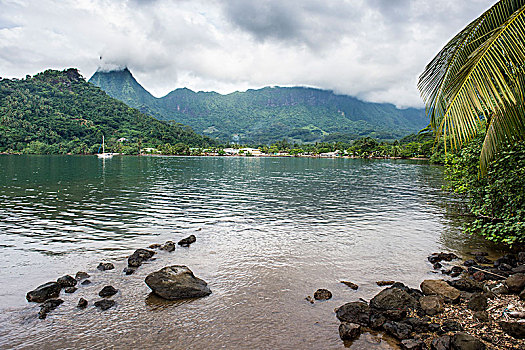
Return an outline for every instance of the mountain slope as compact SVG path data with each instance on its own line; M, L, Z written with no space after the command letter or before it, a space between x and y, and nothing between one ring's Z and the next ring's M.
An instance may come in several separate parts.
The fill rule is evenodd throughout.
M241 142L255 142L266 143L286 138L300 142L310 142L320 140L330 134L337 133L353 139L363 136L369 136L385 139L395 139L420 130L429 124L423 109L399 109L391 104L380 104L361 101L353 97L335 94L331 91L301 87L269 87L224 95L213 92L196 92L186 89L177 89L158 99L152 96L134 79L128 69L120 71L107 72L97 71L89 81L103 89L112 96L161 119L176 121L190 126L200 133L227 140L239 138Z
M180 142L190 145L203 146L214 142L210 139L196 134L189 128L169 124L146 115L109 96L102 90L86 82L76 69L70 69L63 71L48 70L26 79L0 79L0 151L12 150L21 151L34 141L51 147L51 153L88 153L97 148L103 134L111 147L119 137L142 145L175 144Z

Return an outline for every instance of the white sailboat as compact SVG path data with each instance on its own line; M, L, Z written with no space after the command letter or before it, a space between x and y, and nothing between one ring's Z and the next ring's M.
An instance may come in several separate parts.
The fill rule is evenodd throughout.
M102 153L97 154L97 157L99 158L106 159L114 157L112 153L105 153L104 134L102 137Z

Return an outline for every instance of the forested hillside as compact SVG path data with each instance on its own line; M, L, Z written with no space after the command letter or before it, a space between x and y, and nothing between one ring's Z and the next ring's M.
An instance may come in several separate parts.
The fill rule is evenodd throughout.
M292 142L300 142L328 141L336 137L347 141L366 136L387 140L397 139L424 128L429 123L422 109L399 109L391 104L381 104L365 102L349 96L335 94L331 91L300 87L269 87L224 95L213 92L194 92L186 88L174 90L162 98L155 98L136 81L129 70L125 70L107 72L97 71L89 81L105 90L108 94L146 113L165 120L173 120L190 126L197 132L219 138L226 141L238 141L242 143L269 143L286 138Z
M48 70L33 77L28 76L24 79L0 79L0 152L10 151L32 153L93 153L97 151L103 134L110 150L119 151L126 149L136 153L137 147L182 143L193 146L205 146L214 143L211 139L198 135L189 128L160 121L144 114L109 96L99 88L86 82L75 68L62 71Z

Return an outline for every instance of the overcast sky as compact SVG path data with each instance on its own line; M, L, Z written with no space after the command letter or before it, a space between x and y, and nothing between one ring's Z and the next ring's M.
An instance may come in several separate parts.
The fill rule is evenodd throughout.
M49 68L60 69L76 66L87 79L101 66L108 68L127 65L139 82L158 98L176 88L187 87L191 89L226 93L271 85L302 85L328 89L376 102L390 102L402 107L423 106L416 87L417 80L424 67L451 37L491 6L495 0L208 0L0 0L0 77L23 77Z

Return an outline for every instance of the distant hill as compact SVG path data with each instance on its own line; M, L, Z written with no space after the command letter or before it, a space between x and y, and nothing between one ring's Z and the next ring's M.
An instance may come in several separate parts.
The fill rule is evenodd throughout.
M197 134L188 127L173 125L144 114L111 97L99 88L86 82L76 69L69 69L64 71L48 70L33 77L29 76L24 79L0 79L0 151L28 151L35 154L35 147L40 149L41 153L89 153L96 152L103 134L110 148L118 146L116 140L122 138L126 139L125 143L136 143L143 146L151 145L184 143L193 146L204 146L215 143L210 139Z
M428 120L423 109L398 109L394 105L365 102L353 97L335 94L331 91L302 87L269 87L224 95L213 92L194 92L186 88L174 90L162 98L155 98L136 81L129 70L127 68L117 71L97 71L88 81L100 87L110 95L143 112L164 120L171 120L191 126L196 132L226 140L238 140L242 142L268 143L285 138L291 141L302 142L309 142L334 139L354 139L365 136L369 136L381 139L396 139L418 131L428 125Z

